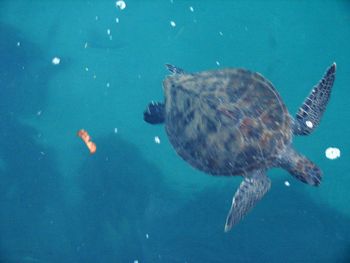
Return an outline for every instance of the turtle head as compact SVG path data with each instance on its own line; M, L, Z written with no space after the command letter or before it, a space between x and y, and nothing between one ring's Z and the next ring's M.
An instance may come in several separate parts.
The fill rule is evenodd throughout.
M165 110L164 105L163 103L155 102L152 101L152 102L148 104L148 106L144 112L144 121L151 124L160 124L164 123L165 117Z

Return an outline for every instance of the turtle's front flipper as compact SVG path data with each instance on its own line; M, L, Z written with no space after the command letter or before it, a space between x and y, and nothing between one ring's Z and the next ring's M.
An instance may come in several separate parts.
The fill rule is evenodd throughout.
M252 174L245 177L239 188L236 192L233 198L231 207L229 212L227 216L225 227L225 232L227 232L245 216L251 208L253 208L256 204L268 191L270 189L271 183L270 179L267 177L265 171L259 170Z
M332 87L335 79L336 69L336 65L334 62L327 70L325 74L318 84L315 86L310 94L306 99L303 104L299 109L296 115L296 118L294 122L293 131L294 135L307 135L310 133L319 125L320 121L330 97Z
M182 69L176 66L169 64L165 64L166 67L171 73L176 74L185 74L185 71Z
M152 102L150 102L146 110L144 112L144 120L149 123L152 124L159 124L164 123L165 117L165 110L164 103Z

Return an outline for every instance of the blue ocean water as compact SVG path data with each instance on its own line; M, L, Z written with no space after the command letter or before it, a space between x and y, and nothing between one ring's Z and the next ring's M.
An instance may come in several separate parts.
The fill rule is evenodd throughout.
M350 156L350 112L348 108L350 75L350 1L251 1L205 0L199 1L159 0L150 1L128 0L123 11L111 0L56 0L0 0L0 262L38 262L42 263L71 262L238 262L350 262ZM273 187L263 200L229 233L223 232L226 215L241 178L212 177L195 170L177 156L167 138L163 127L147 125L142 118L144 109L150 100L163 100L161 83L167 73L163 64L172 63L190 71L197 71L229 67L244 67L261 73L273 82L293 115L327 68L334 60L337 64L337 76L330 103L318 129L308 137L296 137L294 143L295 147L315 162L324 172L323 183L316 188L300 183L282 169L273 169L268 172ZM75 133L82 128L87 129L98 148L92 156ZM325 149L332 146L341 149L341 157L335 160L325 158ZM51 63L54 57L61 59L58 65ZM161 144L154 143L157 135Z

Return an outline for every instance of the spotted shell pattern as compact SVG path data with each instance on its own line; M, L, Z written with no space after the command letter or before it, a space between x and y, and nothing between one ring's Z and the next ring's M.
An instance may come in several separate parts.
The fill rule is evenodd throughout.
M191 74L177 74L169 76L163 81L165 100L165 127L170 141L179 155L186 161L196 168L213 175L241 175L257 169L262 169L274 166L276 160L290 143L292 135L291 128L291 118L278 93L269 81L259 74L242 69L227 69L223 70L209 71Z

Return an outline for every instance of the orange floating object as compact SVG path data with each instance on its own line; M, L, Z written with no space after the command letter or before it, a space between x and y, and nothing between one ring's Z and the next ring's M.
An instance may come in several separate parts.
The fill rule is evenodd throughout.
M84 142L88 148L91 154L95 153L96 151L96 144L89 140L91 139L89 134L84 129L80 129L82 130L79 130L77 134Z

